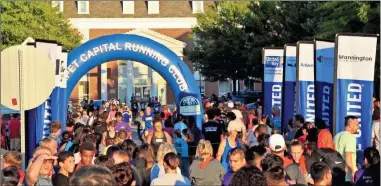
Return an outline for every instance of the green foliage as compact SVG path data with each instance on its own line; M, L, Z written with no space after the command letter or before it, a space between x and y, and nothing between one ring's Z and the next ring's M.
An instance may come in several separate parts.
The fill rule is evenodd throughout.
M21 44L26 38L31 37L35 39L55 40L62 44L65 49L69 50L79 45L83 37L76 29L72 27L68 19L61 13L57 13L58 11L57 7L52 7L50 2L15 1L1 1L1 17L2 23L1 34L2 36L1 43L2 41L1 50L13 45Z
M334 40L336 33L343 32L358 33L368 33L379 34L380 28L380 2L348 2L334 1L330 2L308 1L297 1L293 2L281 1L238 1L240 2L231 1L219 2L208 8L204 14L199 14L197 18L198 25L193 28L195 47L190 51L186 53L193 62L195 67L210 81L226 80L228 78L235 80L247 79L249 77L262 77L261 58L261 52L263 47L281 47L287 43L295 43L300 40L311 40L315 38ZM379 82L379 59L377 56L375 82ZM379 56L379 48L376 55Z

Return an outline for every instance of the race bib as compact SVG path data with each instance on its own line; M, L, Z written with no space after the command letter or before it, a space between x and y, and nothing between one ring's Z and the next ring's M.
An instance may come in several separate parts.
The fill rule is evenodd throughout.
M145 121L146 120L147 121L151 121L152 119L152 117L146 117Z
M148 135L148 131L146 131L144 133L146 137Z
M163 142L163 139L156 139L156 142L160 142L159 143Z

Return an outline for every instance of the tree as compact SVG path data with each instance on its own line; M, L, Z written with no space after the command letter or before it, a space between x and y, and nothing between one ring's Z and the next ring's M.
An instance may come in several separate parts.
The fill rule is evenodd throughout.
M334 40L336 33L340 32L359 33L363 33L380 34L380 2L335 2L326 2L319 7L316 11L321 18L322 18L316 33L316 37L326 39ZM380 44L380 40L378 40L376 59L374 82L374 94L379 100L380 90L380 50L379 52Z
M69 50L77 46L81 43L83 37L76 29L72 27L68 19L64 17L63 13L58 13L58 7L52 7L51 2L13 1L1 1L1 18L2 22L1 37L2 44L1 49L2 50L13 45L21 44L26 38L30 37L37 39L55 40L64 45L63 48Z
M197 17L198 25L192 29L194 34L193 38L195 45L191 51L187 53L189 58L193 61L195 68L200 71L205 76L207 81L214 81L230 79L233 80L234 87L233 94L236 94L236 80L241 80L247 77L250 72L248 57L245 32L242 28L244 18L250 11L247 6L249 2L219 2L211 6L207 9L205 14L199 14Z

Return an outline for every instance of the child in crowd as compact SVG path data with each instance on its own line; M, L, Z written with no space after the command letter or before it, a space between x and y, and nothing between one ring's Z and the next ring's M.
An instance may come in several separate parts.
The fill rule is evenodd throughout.
M68 151L63 151L65 152L61 152L58 156L58 164L60 168L59 173L53 175L52 180L54 186L65 186L69 185L69 177L71 173L73 173L75 165L75 160L74 155L72 152Z

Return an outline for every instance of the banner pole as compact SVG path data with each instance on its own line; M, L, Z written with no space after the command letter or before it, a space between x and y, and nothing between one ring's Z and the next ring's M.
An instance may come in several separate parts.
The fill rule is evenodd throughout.
M24 85L23 81L23 71L24 73L23 66L23 49L19 49L18 51L19 63L19 88L20 106L20 128L21 140L20 140L22 159L23 157L22 169L25 170L25 120L24 101L24 94L23 89Z

